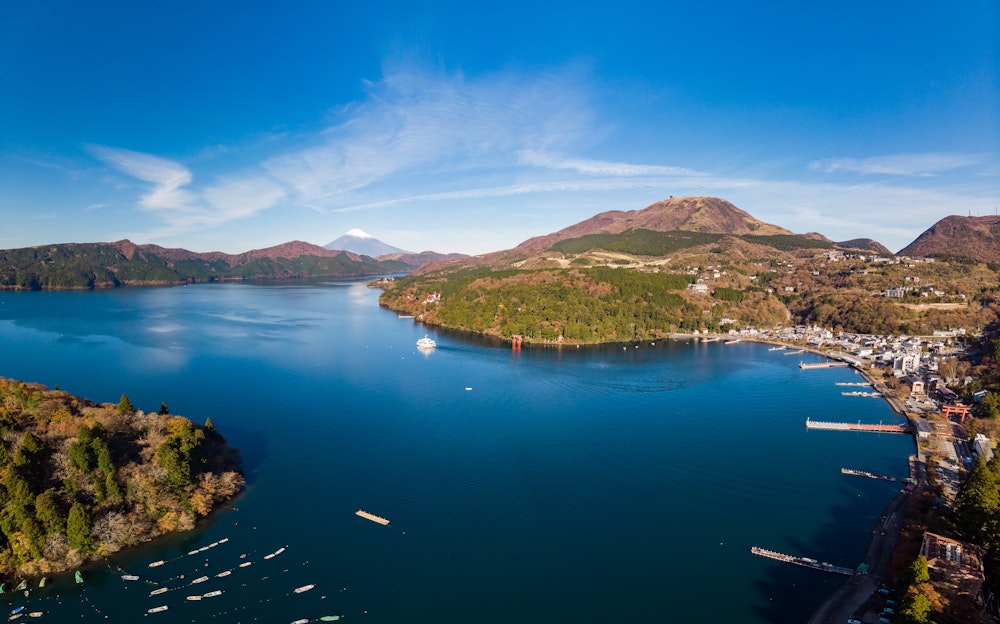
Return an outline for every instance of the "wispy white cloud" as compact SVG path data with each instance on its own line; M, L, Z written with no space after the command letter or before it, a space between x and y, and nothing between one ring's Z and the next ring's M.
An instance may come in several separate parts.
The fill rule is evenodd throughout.
M192 182L192 174L188 169L178 163L156 156L126 149L99 145L90 145L87 150L95 157L118 170L132 177L153 185L138 202L144 209L165 214L170 221L173 215L191 214L200 210L194 205L195 199L193 194L184 188Z
M809 164L810 169L827 173L850 172L866 175L875 174L924 177L932 176L948 171L982 163L985 159L983 155L939 152L885 155L865 158L839 158L813 161Z
M543 153L533 150L524 150L518 154L519 163L530 166L558 170L571 170L587 175L630 177L635 176L688 176L705 175L692 169L682 167L628 163L572 158L550 153Z
M587 102L586 89L573 71L526 76L512 72L500 72L472 79L460 74L435 73L412 67L390 67L381 81L369 85L367 99L338 113L336 121L305 148L269 159L262 164L275 179L292 187L302 203L317 207L329 207L352 192L371 188L399 176L421 176L489 170L519 165L518 153L527 150L544 150L575 145L590 135L594 117Z
M183 232L200 227L218 225L236 219L247 217L274 205L285 196L285 191L275 182L265 177L248 177L227 179L197 191L190 189L194 179L191 171L179 163L161 157L121 148L90 144L87 149L92 155L119 171L147 184L148 188L137 203L143 210L153 214L166 225L165 229L158 230L157 234Z

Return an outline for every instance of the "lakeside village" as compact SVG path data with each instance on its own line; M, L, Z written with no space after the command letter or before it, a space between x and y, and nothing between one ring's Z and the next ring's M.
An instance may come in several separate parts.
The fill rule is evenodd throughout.
M988 580L990 568L986 545L960 540L953 511L962 486L979 462L990 462L1000 434L1000 420L996 415L996 395L979 388L982 382L969 374L971 360L978 359L979 336L968 335L964 329L936 333L928 337L882 336L835 333L824 328L801 326L763 330L750 327L728 332L726 341L749 340L771 343L788 356L809 351L832 359L829 364L800 365L804 368L847 365L861 372L865 382L844 384L843 395L885 398L897 413L907 418L908 425L884 427L915 435L917 454L910 458L910 478L906 480L907 503L899 537L881 585L870 584L869 597L856 599L849 622L889 622L898 613L902 622L928 622L932 620L913 617L913 605L926 616L933 610L936 622L994 622L1000 620L997 595ZM858 431L876 431L881 425L868 428L859 424ZM703 335L701 340L720 340L719 335ZM887 478L848 470L845 474L861 474L875 478ZM813 423L827 429L840 423Z

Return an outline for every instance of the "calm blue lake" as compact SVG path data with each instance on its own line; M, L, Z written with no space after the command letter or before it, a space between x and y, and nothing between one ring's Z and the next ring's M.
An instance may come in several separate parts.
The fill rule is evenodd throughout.
M670 341L593 349L525 349L521 352L474 337L429 329L377 307L378 292L358 281L272 284L216 284L93 292L0 293L0 375L59 387L100 402L116 402L124 391L140 409L155 410L165 401L172 412L202 422L208 417L243 455L249 486L238 500L191 531L86 568L84 587L61 577L29 595L0 595L0 607L45 611L45 621L282 622L341 614L347 623L803 622L843 578L752 556L752 544L853 568L863 557L870 532L897 488L891 483L841 475L842 466L905 477L913 439L901 436L806 430L805 419L900 423L882 400L842 396L835 382L861 380L851 369L799 370L800 357L769 351L767 345ZM359 507L391 520L386 527L355 516ZM427 332L438 348L425 356L414 345ZM140 581L122 581L122 570L141 576ZM187 600L217 590L219 596Z

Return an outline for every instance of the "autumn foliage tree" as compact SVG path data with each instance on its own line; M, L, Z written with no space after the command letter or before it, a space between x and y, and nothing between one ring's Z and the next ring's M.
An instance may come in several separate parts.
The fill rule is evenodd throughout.
M87 558L102 556L169 532L193 528L196 516L209 514L216 504L235 495L244 486L237 452L226 445L222 435L179 416L136 411L124 394L119 402L100 405L59 391L0 378L0 580L51 573L74 567Z

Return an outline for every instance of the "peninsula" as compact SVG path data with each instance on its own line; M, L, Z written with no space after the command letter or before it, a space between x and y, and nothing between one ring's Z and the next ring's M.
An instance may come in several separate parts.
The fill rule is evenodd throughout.
M136 409L124 393L118 403L99 404L57 389L51 390L40 385L0 378L0 577L7 582L75 569L88 560L100 558L165 534L194 528L197 517L206 515L239 492L244 484L238 451L230 447L208 419L203 426L171 413L164 403L156 413Z

